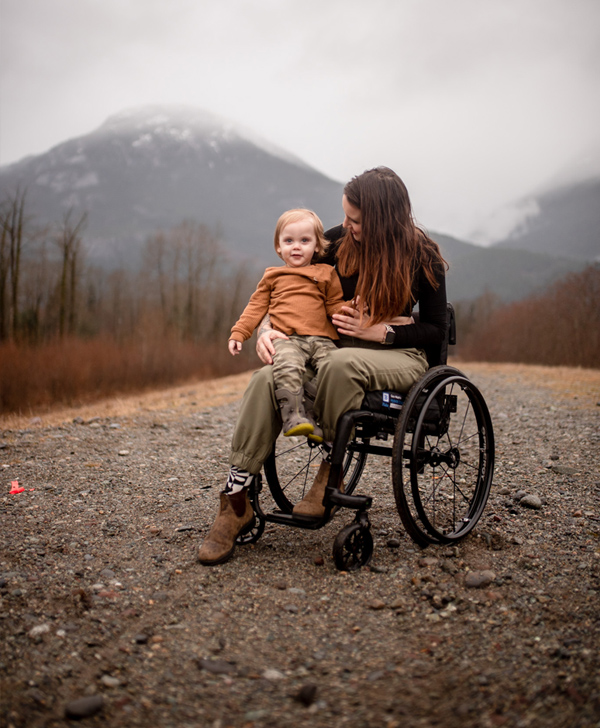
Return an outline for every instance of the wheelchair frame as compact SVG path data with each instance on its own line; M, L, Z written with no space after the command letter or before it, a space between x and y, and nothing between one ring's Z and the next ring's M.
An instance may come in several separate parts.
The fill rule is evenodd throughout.
M492 484L495 453L493 428L488 408L480 391L461 371L446 364L448 347L456 343L455 319L452 305L448 303L448 325L445 340L437 350L427 352L430 367L405 396L395 392L367 392L360 409L347 412L340 418L332 447L314 444L306 438L279 438L264 466L264 474L277 508L265 514L260 503L262 476L257 475L249 493L256 518L250 529L239 536L236 542L241 545L255 542L262 536L266 522L314 530L325 526L340 507L356 511L354 521L343 528L334 540L333 558L339 570L353 570L369 563L373 550L368 513L373 497L353 494L362 474L368 455L391 456L392 481L397 509L407 533L421 547L459 542L474 528L483 513ZM332 464L323 502L326 511L321 518L310 518L293 514L292 509L312 483L310 468L326 454ZM392 447L378 443L387 441L393 435Z

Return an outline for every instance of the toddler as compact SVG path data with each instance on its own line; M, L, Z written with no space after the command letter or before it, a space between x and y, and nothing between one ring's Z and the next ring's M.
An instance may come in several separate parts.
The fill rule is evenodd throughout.
M231 355L240 353L243 341L247 340L264 317L268 313L272 328L285 334L287 338L274 338L273 374L275 385L275 395L280 408L285 436L304 435L317 442L322 442L322 434L312 417L305 411L303 397L303 376L308 363L318 372L321 362L335 346L333 340L339 337L329 318L345 304L339 277L332 266L314 262L325 252L326 246L322 222L314 212L306 209L293 209L284 213L277 222L274 238L275 250L284 262L284 266L267 268L243 313L232 329L228 345Z

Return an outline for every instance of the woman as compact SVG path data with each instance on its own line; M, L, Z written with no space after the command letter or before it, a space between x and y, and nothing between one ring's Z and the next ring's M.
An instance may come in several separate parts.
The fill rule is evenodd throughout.
M346 411L359 408L366 390L389 390L407 392L428 368L426 349L440 345L445 335L447 313L445 283L445 264L437 245L414 224L408 192L402 180L390 169L381 166L353 178L345 187L342 202L345 215L343 225L328 234L333 241L325 261L335 265L341 282L345 300L354 300L355 307L344 307L332 320L341 338L341 345L321 366L313 413L321 424L325 441L333 441L338 418ZM233 552L236 537L253 523L253 512L247 489L267 458L282 426L274 390L271 366L267 366L255 373L244 395L232 442L231 469L226 486L220 497L220 507L215 521L197 555L201 563L212 566L227 560ZM329 464L324 460L309 493L294 507L294 513L317 518L325 511L322 503L329 472ZM259 332L257 352L264 364L271 364L274 352L273 340L286 336L266 325ZM410 317L417 302L419 306L419 320L416 324Z

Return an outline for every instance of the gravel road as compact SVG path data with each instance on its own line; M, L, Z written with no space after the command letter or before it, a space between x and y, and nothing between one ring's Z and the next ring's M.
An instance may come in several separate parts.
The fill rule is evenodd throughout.
M336 571L331 555L333 538L351 516L342 510L320 531L300 531L269 524L257 544L238 548L233 559L220 567L205 568L196 561L196 550L211 523L227 469L228 446L237 411L240 385L216 406L208 407L200 386L192 385L158 404L142 399L119 414L72 413L63 422L34 418L26 425L0 425L1 518L0 591L0 724L8 728L63 727L78 719L85 726L228 727L332 726L410 728L418 726L548 728L600 726L599 602L600 580L600 372L466 364L461 367L481 388L491 410L497 442L497 464L492 494L477 530L458 546L418 549L404 533L395 509L387 460L371 458L357 491L375 496L370 518L376 547L371 566L350 574ZM9 494L14 480L23 491Z

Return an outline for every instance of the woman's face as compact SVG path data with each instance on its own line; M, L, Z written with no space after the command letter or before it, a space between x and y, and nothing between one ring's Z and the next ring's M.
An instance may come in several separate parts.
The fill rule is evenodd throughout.
M343 224L344 228L349 229L353 237L356 241L360 241L361 233L361 211L350 203L344 194L342 200L342 205L345 215Z

